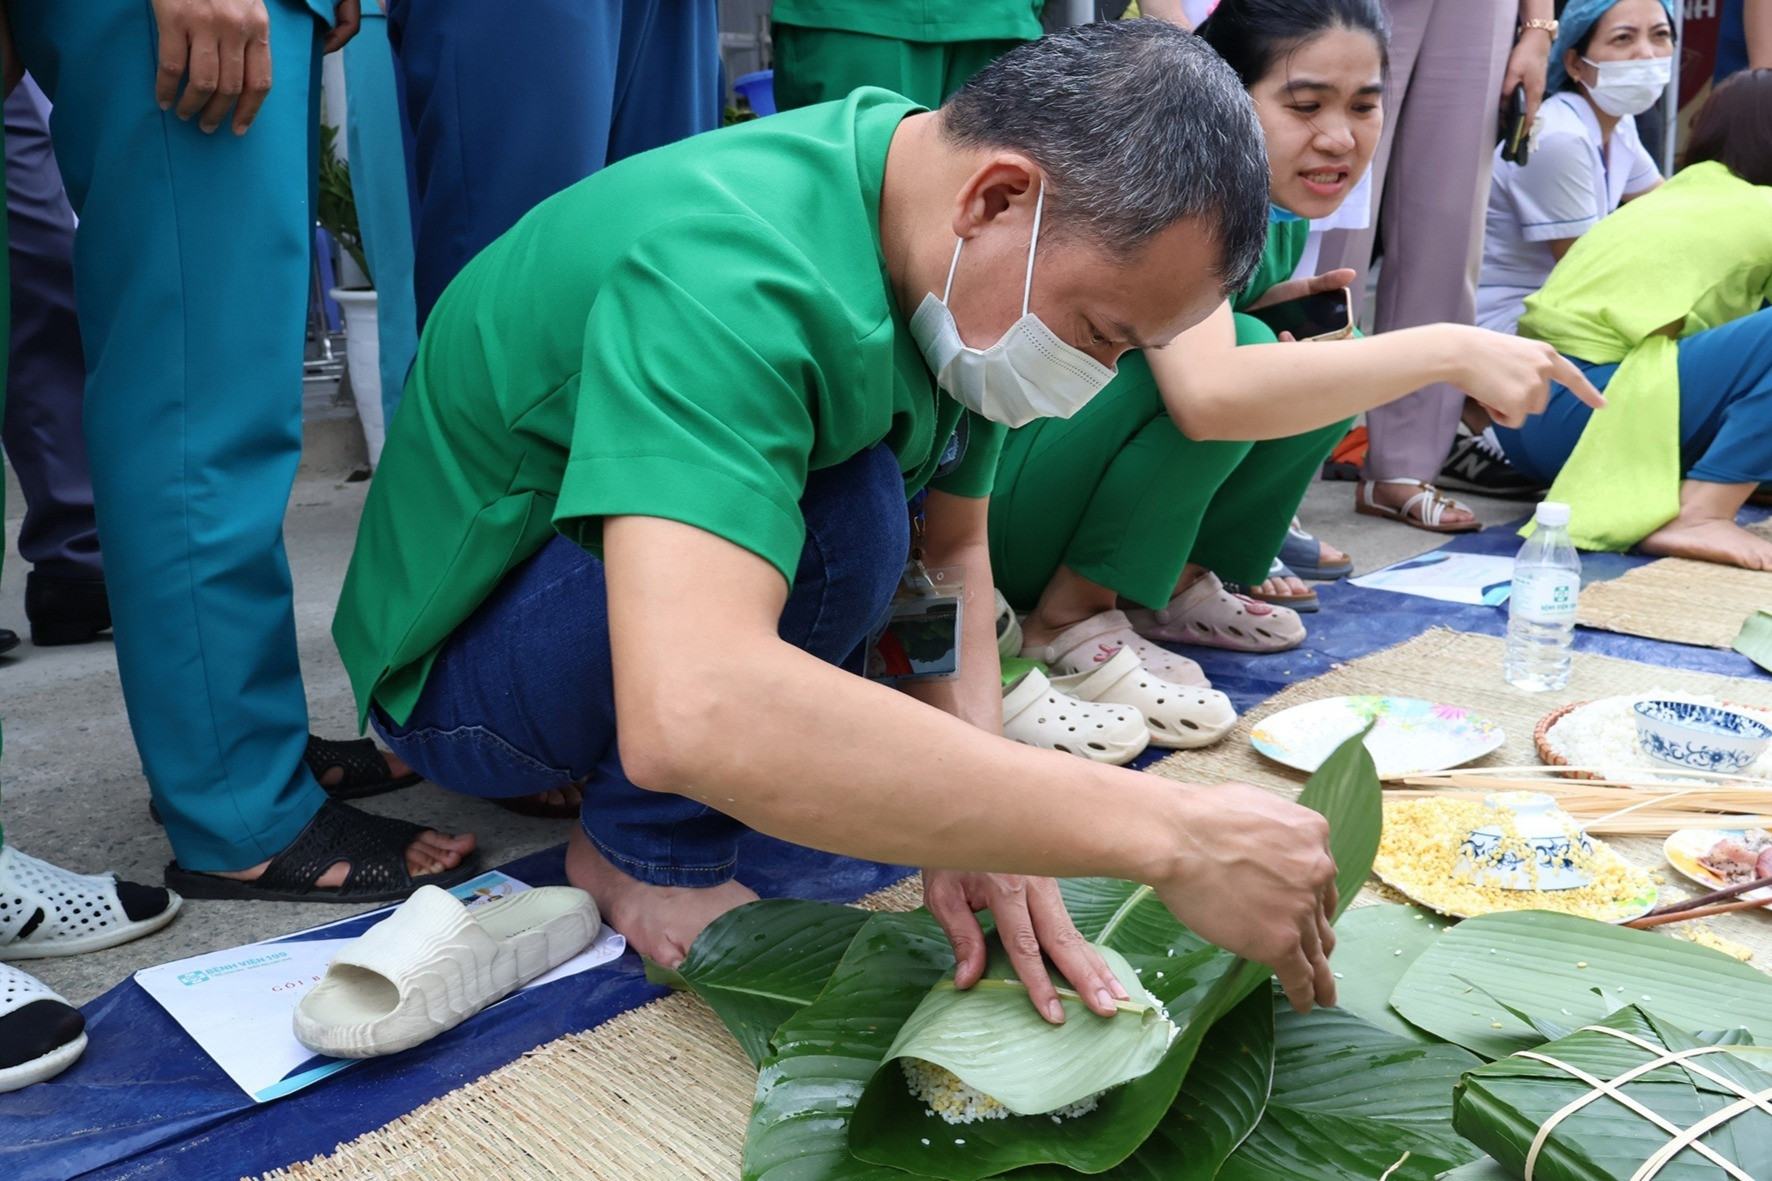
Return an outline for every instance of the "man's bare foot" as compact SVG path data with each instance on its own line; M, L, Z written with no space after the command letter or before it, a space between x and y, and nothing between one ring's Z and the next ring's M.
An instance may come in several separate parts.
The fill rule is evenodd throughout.
M1680 517L1645 537L1638 546L1643 552L1660 556L1674 556L1758 570L1772 571L1772 543L1739 526L1731 519L1692 520L1683 512Z
M697 936L717 917L747 902L757 900L758 894L734 880L708 888L665 887L644 883L625 874L606 859L576 824L567 846L566 873L569 883L592 894L606 923L626 937L627 943L642 955L668 968L678 967Z
M407 872L414 877L439 873L456 868L476 848L476 838L471 834L451 835L427 829L416 835L406 852ZM351 868L349 860L341 859L330 866L314 883L323 888L335 888L342 886ZM214 876L243 881L253 881L260 877L271 862L267 860L242 871L217 871Z

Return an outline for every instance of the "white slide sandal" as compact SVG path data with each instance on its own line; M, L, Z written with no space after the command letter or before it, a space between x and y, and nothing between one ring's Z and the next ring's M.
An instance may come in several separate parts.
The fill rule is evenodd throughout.
M586 949L599 931L600 916L591 895L572 887L540 887L495 900L470 910L439 886L425 886L336 956L322 980L298 1003L293 1020L294 1035L306 1048L331 1057L366 1058L409 1049L447 1030Z
M179 911L183 900L176 892L118 881L113 875L82 875L36 858L7 845L0 848L0 960L13 961L59 957L106 949L141 937L167 926Z
M1070 691L1062 691L1038 669L1031 669L1006 686L1003 695L1003 736L1031 746L1059 751L1110 765L1122 765L1143 752L1150 739L1144 717L1133 707L1096 704ZM1099 671L1060 680L1078 682L1100 677Z
M1119 650L1130 651L1150 673L1178 686L1208 688L1210 684L1197 662L1148 641L1137 633L1127 615L1119 610L1109 610L1073 624L1044 646L1024 647L1019 655L1045 664L1056 674L1064 675L1088 672L1107 661Z
M1178 685L1157 676L1143 666L1130 650L1122 648L1098 668L1087 674L1052 679L1054 687L1100 703L1115 703L1133 706L1144 718L1152 745L1172 749L1192 749L1215 743L1234 727L1237 717L1235 708L1223 693L1210 689Z
M0 963L0 1092L13 1091L54 1077L78 1060L88 1043L81 1013L39 980L19 969Z

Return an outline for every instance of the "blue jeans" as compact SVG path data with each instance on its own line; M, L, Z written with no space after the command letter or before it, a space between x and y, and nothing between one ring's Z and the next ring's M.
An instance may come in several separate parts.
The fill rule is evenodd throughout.
M583 783L582 827L593 844L624 873L651 884L707 888L732 878L743 824L690 798L640 789L623 771L618 745L603 563L559 536L513 571L443 646L408 723L395 726L377 706L372 712L373 725L396 753L428 779L447 789L486 798L520 796ZM909 526L902 478L893 453L882 444L829 469L809 473L801 505L807 536L778 630L783 640L830 663L858 671L859 649L890 603L909 550Z
M1772 308L1763 310L1686 338L1679 343L1681 461L1686 478L1717 484L1765 483L1772 480ZM1495 428L1508 462L1531 478L1550 484L1571 454L1592 412L1562 385L1553 383L1550 402L1544 415L1529 420L1523 429ZM1618 367L1614 364L1598 365L1570 357L1596 387L1604 390Z

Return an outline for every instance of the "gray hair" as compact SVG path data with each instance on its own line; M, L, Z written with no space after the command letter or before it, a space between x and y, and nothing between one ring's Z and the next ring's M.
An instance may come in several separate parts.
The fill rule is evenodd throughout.
M942 108L942 130L959 144L1014 149L1032 158L1046 175L1048 220L1054 231L1082 236L1121 260L1133 257L1158 233L1183 218L1199 218L1213 234L1222 252L1218 272L1228 293L1244 287L1259 261L1267 237L1269 172L1263 136L1252 102L1235 72L1198 37L1164 20L1144 19L1079 24L1013 49L974 75Z

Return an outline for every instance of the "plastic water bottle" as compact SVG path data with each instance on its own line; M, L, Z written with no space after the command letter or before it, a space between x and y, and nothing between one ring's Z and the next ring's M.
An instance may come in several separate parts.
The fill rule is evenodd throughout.
M1516 556L1510 601L1504 669L1505 680L1526 691L1561 690L1568 683L1580 580L1580 560L1567 530L1571 512L1567 504L1546 501L1536 506L1535 530Z

